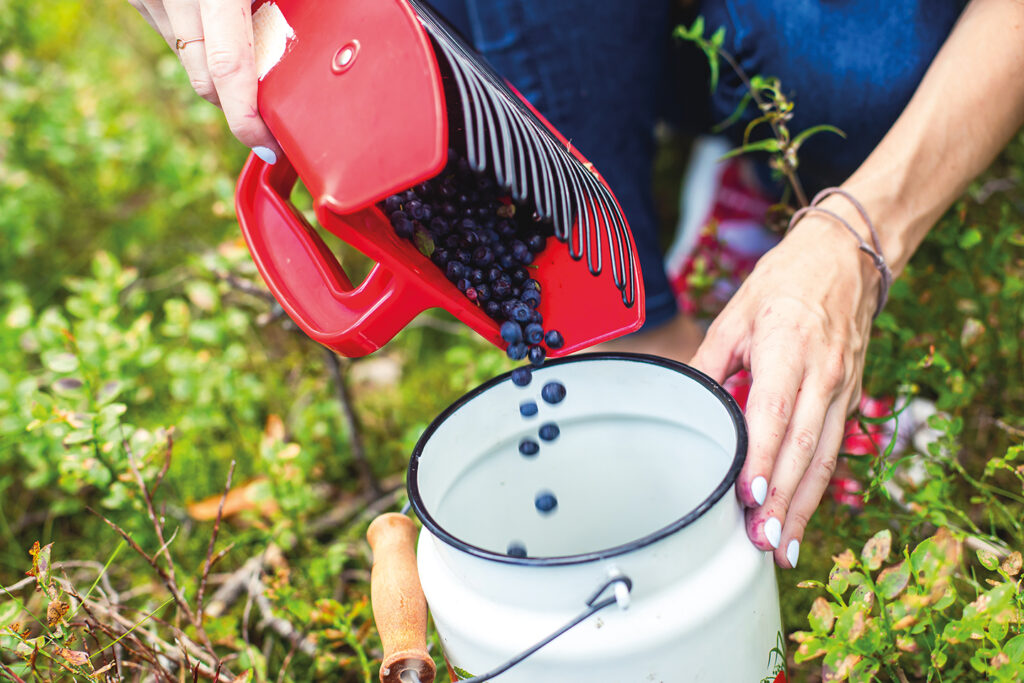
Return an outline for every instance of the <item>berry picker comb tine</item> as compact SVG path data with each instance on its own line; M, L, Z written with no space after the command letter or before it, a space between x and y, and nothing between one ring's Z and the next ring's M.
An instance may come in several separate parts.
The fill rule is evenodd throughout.
M258 96L259 111L286 154L273 167L250 155L237 184L236 206L242 231L261 275L286 312L312 338L345 356L362 356L381 347L418 314L429 307L442 307L515 358L561 356L638 329L643 323L643 288L637 254L628 224L611 190L591 164L421 0L348 0L341 2L298 0L258 0L253 6L254 39L261 78ZM363 282L354 285L317 232L287 198L299 178L312 194L317 223L377 262Z

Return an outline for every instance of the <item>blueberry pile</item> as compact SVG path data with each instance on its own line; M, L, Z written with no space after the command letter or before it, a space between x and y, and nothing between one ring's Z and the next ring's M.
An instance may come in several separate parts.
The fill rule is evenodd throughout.
M413 242L421 253L430 258L452 283L491 318L502 323L500 329L501 338L508 343L507 354L513 361L528 359L535 366L541 366L546 356L545 344L551 350L563 347L564 339L557 330L544 330L542 317L537 308L541 300L541 286L531 275L530 267L536 257L545 247L552 232L551 225L535 219L529 206L515 203L490 175L473 172L465 158L453 149L449 149L448 164L439 175L384 200L382 207L397 235Z

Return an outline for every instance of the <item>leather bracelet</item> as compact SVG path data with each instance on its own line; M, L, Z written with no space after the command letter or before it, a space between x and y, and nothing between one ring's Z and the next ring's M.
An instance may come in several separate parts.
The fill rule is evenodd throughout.
M801 218L812 212L827 215L842 224L858 241L860 250L870 256L876 268L881 275L881 279L876 310L872 319L873 321L884 308L893 279L893 275L883 256L878 235L873 223L861 203L848 192L838 187L831 187L818 192L809 205L796 211L789 222L787 232L792 229ZM856 209L869 230L874 248L868 244L846 219L832 211L818 206L821 201L830 195L838 195L847 199Z

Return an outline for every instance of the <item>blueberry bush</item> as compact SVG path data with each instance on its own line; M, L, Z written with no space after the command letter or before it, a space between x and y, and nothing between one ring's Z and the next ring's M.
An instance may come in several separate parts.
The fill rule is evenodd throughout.
M0 435L0 681L103 680L372 681L382 652L368 605L369 553L363 534L374 514L401 507L407 453L426 424L465 390L513 366L505 356L442 313L424 314L377 355L357 360L338 359L299 334L263 286L239 236L232 209L233 184L245 152L231 138L218 111L194 96L175 58L126 3L0 1ZM941 221L893 289L889 306L877 322L865 378L869 394L896 397L896 416L863 416L865 428L897 426L891 449L842 459L856 492L826 498L808 530L799 568L779 575L791 680L1020 681L1024 675L1024 593L1021 589L1024 512L1024 139L1019 136ZM366 272L361 256L334 243L349 272ZM909 429L920 405L935 406L925 425ZM542 398L557 403L566 389L552 385ZM310 198L299 189L294 201L308 211Z

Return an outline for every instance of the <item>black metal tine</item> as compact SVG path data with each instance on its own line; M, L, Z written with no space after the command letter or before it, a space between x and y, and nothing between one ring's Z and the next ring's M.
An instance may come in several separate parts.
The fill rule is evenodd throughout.
M500 166L498 147L498 133L495 118L498 114L491 108L491 100L490 93L485 83L480 82L479 78L474 75L474 78L470 78L470 83L475 86L480 95L475 99L477 99L484 114L485 119L488 126L486 130L489 135L485 136L490 139L492 160L497 170ZM485 160L483 168L477 170L483 170L486 166Z
M514 182L511 188L513 198L518 201L522 201L526 198L527 178L527 157L525 133L524 129L526 124L519 116L511 115L508 119L512 124L511 128L515 136L516 147L518 162L515 166L515 171L512 175ZM505 102L505 106L511 110L510 106Z
M540 119L511 89L503 78L421 0L409 0L423 24L445 54L452 67L463 103L469 162L478 172L486 168L487 136L491 139L491 154L496 176L505 176L500 182L518 202L530 197L540 217L553 221L556 238L568 244L571 258L580 261L586 252L589 270L597 276L603 265L603 238L608 240L613 278L627 307L635 303L637 277L634 265L634 252L621 211L607 187L554 137ZM465 103L469 90L476 96L473 103Z
M472 150L474 138L472 128L473 124L469 115L469 109L471 105L468 101L466 78L461 69L457 67L455 58L448 51L440 41L435 42L444 55L451 68L460 96L463 112L464 125L466 134L467 150L468 154L473 154Z
M549 159L554 170L554 174L551 178L552 183L556 182L554 176L557 176L557 185L550 188L552 199L551 214L550 218L555 224L556 232L558 232L559 214L559 206L563 207L563 214L565 203L565 192L562 192L560 197L557 188L565 188L565 177L563 170L564 156L560 145L549 135L544 135L543 139L545 143L545 147L549 150Z

